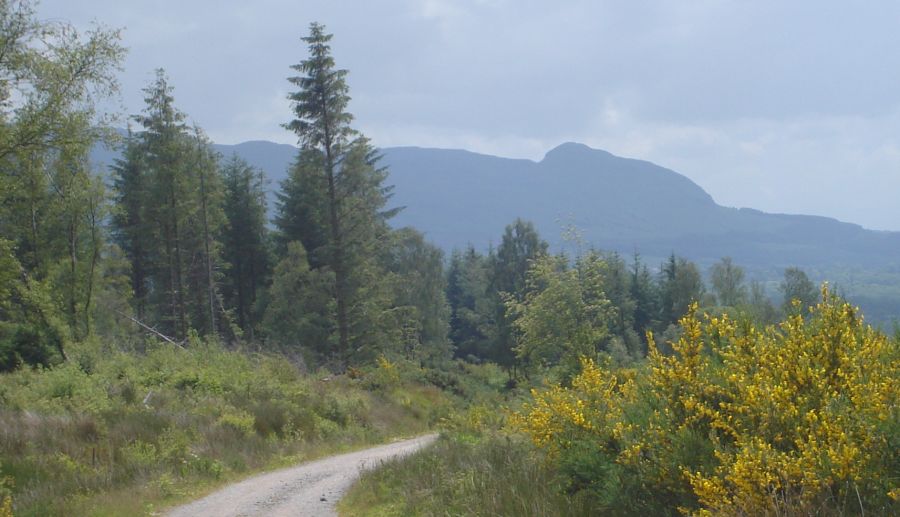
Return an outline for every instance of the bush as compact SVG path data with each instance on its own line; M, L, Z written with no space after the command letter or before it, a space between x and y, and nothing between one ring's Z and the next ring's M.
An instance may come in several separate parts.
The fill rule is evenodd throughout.
M695 306L681 322L682 332L670 355L659 354L651 338L647 367L634 370L612 370L585 359L570 389L558 386L534 394L534 399L515 419L516 427L530 436L536 445L547 450L567 475L574 491L588 491L603 509L625 513L747 515L897 513L900 432L900 351L897 344L863 323L855 309L824 290L823 299L807 316L793 315L778 327L761 329L723 317L700 319Z

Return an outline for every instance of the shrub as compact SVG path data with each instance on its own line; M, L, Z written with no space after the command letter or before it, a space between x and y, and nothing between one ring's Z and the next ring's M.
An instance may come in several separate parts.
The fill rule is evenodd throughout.
M636 370L612 370L585 359L570 389L558 386L534 393L534 399L515 418L515 426L529 435L537 446L547 449L569 476L572 490L589 490L600 504L620 511L733 515L896 513L900 462L896 453L900 428L900 355L897 344L864 323L855 309L823 289L823 299L807 316L793 315L778 327L757 328L727 318L698 317L695 306L681 322L682 336L672 344L672 355L659 354L651 337L647 368Z
M224 413L218 418L217 423L221 426L244 436L249 436L255 433L255 419L253 415L244 411L238 410L233 410Z

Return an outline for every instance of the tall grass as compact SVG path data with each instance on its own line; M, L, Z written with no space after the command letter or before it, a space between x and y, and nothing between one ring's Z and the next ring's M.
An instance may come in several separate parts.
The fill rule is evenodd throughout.
M590 515L588 501L582 497L566 496L564 481L547 464L541 454L528 444L503 437L491 437L476 441L467 439L465 435L445 435L432 447L416 455L386 464L381 468L366 474L338 506L342 516L354 517L359 516L396 517L405 516L533 516L556 517Z
M355 372L354 378L326 374L304 374L280 356L231 351L195 340L187 350L161 344L143 353L127 353L92 344L72 351L72 360L52 369L24 370L0 376L0 478L8 477L15 515L139 515L196 495L224 482L261 469L288 464L342 450L423 432L450 414L455 402L440 388L375 367Z

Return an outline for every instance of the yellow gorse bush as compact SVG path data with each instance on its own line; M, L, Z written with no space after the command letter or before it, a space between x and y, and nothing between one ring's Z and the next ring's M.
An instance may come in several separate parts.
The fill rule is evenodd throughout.
M620 468L619 481L630 476L664 507L678 507L682 513L726 515L755 515L803 513L824 508L849 513L889 513L897 510L900 462L896 448L900 442L900 355L897 343L865 324L854 308L823 289L823 299L807 316L794 315L778 326L759 329L750 324L722 317L698 316L695 305L681 322L682 333L669 356L658 351L651 335L646 369L611 371L585 359L581 371L569 387L555 386L533 393L533 399L513 420L514 425L558 458L579 442L590 442ZM594 480L609 491L611 480Z

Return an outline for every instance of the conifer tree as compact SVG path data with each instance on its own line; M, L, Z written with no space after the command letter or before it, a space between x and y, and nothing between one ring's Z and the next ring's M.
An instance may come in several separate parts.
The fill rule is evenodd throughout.
M634 332L642 339L642 343L646 344L646 334L648 330L652 330L657 321L658 311L658 295L649 270L647 266L641 262L639 255L635 252L631 267L630 292L635 304L633 323ZM646 353L646 346L642 352Z
M112 219L112 230L114 239L124 253L131 266L130 277L133 303L135 314L140 321L146 318L153 245L152 224L148 218L147 197L147 179L142 161L144 157L140 142L130 130L122 148L122 156L115 161L111 171L113 178L114 200L118 208Z
M489 293L490 271L491 264L489 259L478 252L471 245L463 252L453 251L448 271L447 290L447 297L450 308L450 339L454 346L457 357L474 360L486 360L491 358L491 342L496 333L496 314L494 297Z
M671 324L676 324L681 317L686 313L691 303L700 301L705 291L705 287L698 269L694 263L680 257L676 257L673 253L661 269L659 281L660 301L660 318L663 328Z
M385 209L391 189L383 184L388 172L377 166L377 155L367 140L351 127L352 115L346 110L350 99L345 70L336 69L329 45L331 38L322 25L314 23L310 26L310 34L302 39L308 45L309 57L291 68L299 74L288 79L298 89L289 96L293 106L294 119L284 126L297 134L300 149L297 159L282 187L276 220L281 250L292 241L299 241L307 251L309 263L314 269L326 269L332 273L337 337L333 355L342 362L385 344L391 329L396 327L387 311L390 301L378 259L380 248L388 231L386 221L397 212Z
M631 352L638 353L639 345L639 338L633 332L636 303L631 293L630 278L627 266L617 252L603 254L594 251L583 254L578 260L583 262L604 264L598 268L602 277L602 287L604 294L614 308L610 322L610 329L614 335L621 337L625 345Z
M227 219L227 223L223 236L223 257L229 268L223 282L223 295L227 306L233 310L238 326L253 339L259 319L257 301L267 281L270 272L269 241L266 223L266 202L263 171L252 167L234 154L225 164L223 171L225 194L224 208Z
M164 71L158 69L155 81L144 90L146 106L143 114L134 117L143 130L128 139L122 158L113 168L119 211L113 221L118 242L132 263L132 286L134 291L136 312L169 336L182 340L192 328L204 334L214 334L231 327L221 324L226 315L219 291L223 265L221 254L221 233L224 226L223 191L216 155L200 129L190 130L184 122L185 116L175 108L172 90Z

